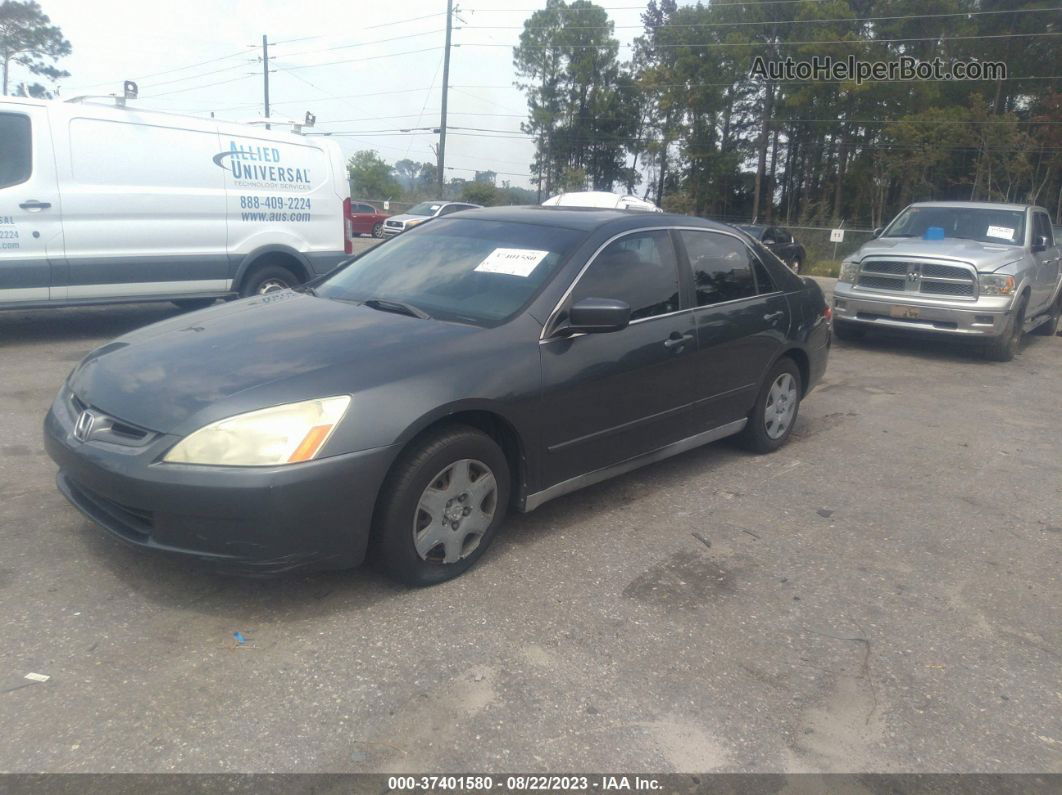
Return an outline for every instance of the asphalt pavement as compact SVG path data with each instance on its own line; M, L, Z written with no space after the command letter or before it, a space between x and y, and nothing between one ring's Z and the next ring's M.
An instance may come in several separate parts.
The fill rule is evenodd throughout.
M110 337L177 313L167 304L0 314L0 771L787 771L1062 771L1062 589L1061 338L1031 338L1016 361L998 365L959 345L876 337L857 345L835 343L826 380L804 402L791 445L762 458L721 442L563 498L509 522L479 566L455 581L420 591L397 586L370 569L263 580L227 578L126 547L106 537L61 498L41 442L41 420L64 377L84 354ZM30 684L27 672L50 677Z

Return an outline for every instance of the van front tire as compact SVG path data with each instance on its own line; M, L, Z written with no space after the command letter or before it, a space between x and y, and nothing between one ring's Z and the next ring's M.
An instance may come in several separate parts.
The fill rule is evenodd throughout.
M290 288L299 284L300 280L287 268L277 265L268 265L254 270L245 280L240 290L240 297L248 297Z

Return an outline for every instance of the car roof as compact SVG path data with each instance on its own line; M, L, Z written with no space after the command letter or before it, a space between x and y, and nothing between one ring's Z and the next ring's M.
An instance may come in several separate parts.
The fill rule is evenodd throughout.
M589 232L612 226L617 233L627 229L652 228L664 226L690 226L731 232L729 225L719 223L691 216L665 213L650 213L643 211L594 208L529 205L485 208L465 211L460 214L460 219L470 219L532 224Z

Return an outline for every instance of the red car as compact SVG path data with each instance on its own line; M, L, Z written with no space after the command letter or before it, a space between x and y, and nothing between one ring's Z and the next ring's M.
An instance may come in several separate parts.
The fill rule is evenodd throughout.
M383 222L389 215L378 210L370 204L362 202L351 202L351 209L352 231L354 235L368 234L376 238L383 237Z

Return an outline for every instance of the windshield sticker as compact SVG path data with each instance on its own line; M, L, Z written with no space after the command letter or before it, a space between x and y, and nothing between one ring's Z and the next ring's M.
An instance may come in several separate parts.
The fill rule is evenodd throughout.
M528 277L549 253L545 251L505 248L496 248L474 269L480 272L497 273L524 277Z
M1012 228L997 226L989 226L987 232L987 236L990 237L1012 240L1014 235L1014 229Z

